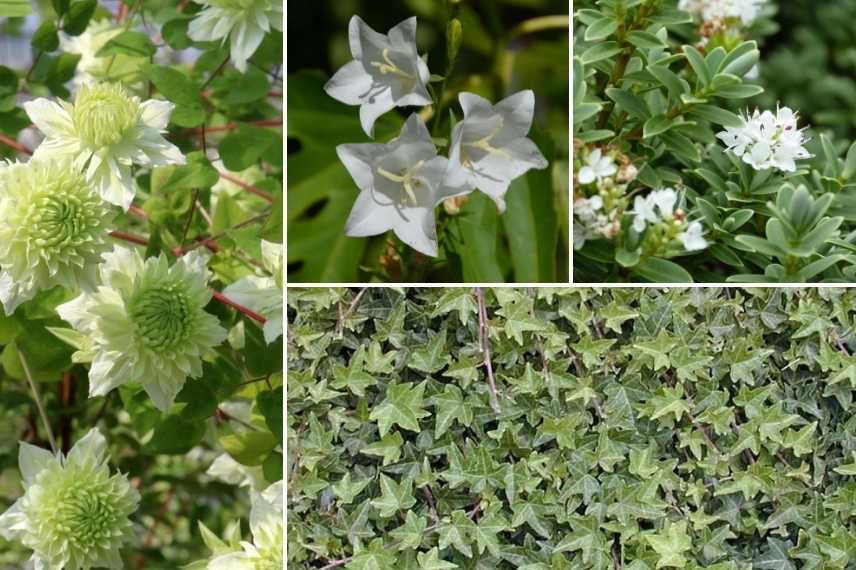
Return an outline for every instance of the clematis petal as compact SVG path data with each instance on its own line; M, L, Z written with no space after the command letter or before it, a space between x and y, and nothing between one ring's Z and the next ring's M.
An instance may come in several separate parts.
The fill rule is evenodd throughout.
M23 106L30 119L36 126L43 133L49 138L60 137L72 133L74 129L71 117L66 109L57 103L44 98L39 98L34 100L25 102Z
M175 105L168 101L151 99L144 102L140 105L141 117L144 124L158 131L164 131L166 128Z
M45 469L50 463L56 461L56 456L50 451L40 447L35 446L25 442L20 442L19 453L19 467L25 485L29 485L41 471Z

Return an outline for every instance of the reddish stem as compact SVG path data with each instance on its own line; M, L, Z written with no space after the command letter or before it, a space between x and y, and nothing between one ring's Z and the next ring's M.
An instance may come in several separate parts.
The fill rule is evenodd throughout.
M212 291L213 298L233 308L263 325L266 323L266 319L262 316L254 312L248 308L233 301L217 291Z
M17 141L3 134L0 134L0 143L4 144L9 147L17 151L29 155L33 155L32 151L27 148L23 145Z
M240 187L245 190L258 196L271 203L273 203L275 199L272 195L258 188L224 172L219 172L220 177Z
M227 124L215 126L209 126L204 129L198 128L187 129L183 132L187 134L195 134L200 135L204 132L210 133L213 132L219 132L233 130L239 126L237 123L227 123ZM275 127L282 126L283 119L281 117L276 119L268 119L250 122L249 124L262 127Z
M112 237L133 243L140 245L147 246L149 241L146 238L132 234L120 231L111 231L110 234Z

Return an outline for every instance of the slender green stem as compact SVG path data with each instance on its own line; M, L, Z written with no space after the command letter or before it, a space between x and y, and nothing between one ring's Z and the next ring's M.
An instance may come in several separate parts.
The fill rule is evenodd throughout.
M20 348L16 347L17 352L30 388L42 420L46 430L51 448L54 454L58 453L58 450L55 438L42 401L40 393L33 379L25 357Z

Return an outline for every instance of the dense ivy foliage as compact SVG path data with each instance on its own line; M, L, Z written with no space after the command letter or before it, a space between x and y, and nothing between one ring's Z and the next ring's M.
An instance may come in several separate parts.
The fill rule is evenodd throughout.
M851 50L852 26L847 26L850 3L698 0L585 0L575 3L574 50L574 174L575 282L617 281L684 282L794 282L851 281L856 273L853 193L856 188L856 146L852 139ZM666 201L657 193L667 189Z
M853 397L856 381L855 291L842 289L453 289L290 289L288 296L288 557L294 568L403 569L480 568L652 570L662 568L749 570L846 569L856 562L856 425Z
M464 2L454 0L394 2L321 0L290 5L289 22L290 50L288 112L289 117L288 262L290 282L410 281L415 282L559 282L568 280L569 221L568 216L569 135L568 130L568 3L563 0ZM513 93L534 90L534 126L529 135L550 166L515 177L505 196L505 211L479 190L429 206L436 221L436 251L424 256L387 230L395 213L376 213L357 235L369 235L366 226L375 228L373 237L348 237L349 215L361 190L337 155L337 145L387 143L398 137L407 118L414 112L424 120L440 155L450 156L454 127L465 118L458 95L471 92L496 104ZM374 125L373 139L361 128L359 108L346 105L324 92L325 84L354 57L349 42L349 21L355 16L381 35L415 15L416 19L416 48L431 73L427 86L431 104L412 102L383 114ZM389 62L365 62L367 69L388 70ZM420 226L422 218L409 213L405 218L412 226ZM352 96L371 94L362 86ZM390 200L376 199L377 205Z

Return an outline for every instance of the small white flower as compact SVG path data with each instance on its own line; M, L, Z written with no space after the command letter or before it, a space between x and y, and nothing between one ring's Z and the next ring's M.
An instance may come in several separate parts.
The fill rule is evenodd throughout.
M573 246L575 250L579 250L584 246L585 242L604 233L604 229L609 225L609 217L602 212L603 204L603 199L599 196L594 196L588 199L582 198L578 199L574 204L574 211L575 219L573 225Z
M87 348L76 354L79 362L92 360L89 375L91 397L104 395L118 386L129 383L142 385L158 409L165 411L171 406L188 377L199 377L202 373L202 356L225 339L226 331L220 325L218 319L204 310L212 295L206 284L210 275L203 255L197 251L189 252L169 267L166 256L153 257L143 260L139 253L122 247L116 247L104 256L104 262L100 267L101 284L94 293L86 293L57 307L58 314L88 339Z
M796 160L807 158L811 156L803 146L805 142L802 129L797 129L797 114L787 107L778 108L776 115L767 110L762 113L757 108L751 116L747 114L740 127L728 127L716 136L724 142L727 148L756 170L765 170L773 167L786 172L796 171Z
M696 251L705 249L708 245L707 241L703 237L703 227L701 223L697 221L692 221L685 230L678 235L678 239L682 242L686 251Z
M611 156L603 154L600 148L596 148L591 151L586 159L586 165L582 167L578 173L578 179L579 183L585 185L590 184L595 181L599 181L616 173L618 169Z
M355 237L375 235L391 230L407 245L429 256L437 256L437 245L434 208L445 199L468 192L467 188L449 186L444 183L448 160L440 156L422 119L413 113L405 123L399 136L386 144L344 144L337 147L338 156L361 190L346 222L346 234Z
M43 161L34 159L27 163L0 163L0 299L7 315L12 314L19 304L32 298L40 291L59 286L71 290L94 290L97 284L96 269L103 253L111 248L107 229L114 216L113 208L94 192L84 175L68 160Z
M67 457L21 442L19 454L19 462L25 493L7 512L0 516L0 534L9 540L16 540L32 550L31 567L40 570L88 570L92 568L120 569L124 567L119 551L121 545L133 537L132 524L128 517L136 511L140 497L123 474L110 474L105 437L94 428L73 446Z
M354 59L339 69L323 88L332 97L346 104L360 106L360 118L363 129L369 137L373 137L373 127L377 118L396 107L429 105L433 102L427 90L430 73L426 64L418 55L416 44L416 17L409 18L392 28L387 35L376 32L358 16L352 16L349 25L349 39L351 53Z
M464 119L455 126L452 133L449 154L449 185L457 187L462 185L478 189L493 199L501 213L505 210L505 196L511 181L533 168L544 169L549 165L535 144L526 136L531 128L534 112L534 93L529 89L507 97L494 106L487 100L473 93L463 92L458 96L464 112Z
M637 196L634 201L634 206L631 213L634 214L633 228L638 232L642 232L649 223L654 224L671 217L677 200L677 193L671 188L666 188L653 191L645 197Z
M282 284L283 268L283 245L261 240L263 264L273 277L251 275L240 279L226 287L222 292L225 296L261 315L266 319L263 330L265 341L269 344L283 334L282 302L283 296Z
M185 157L177 147L162 137L174 105L168 101L152 100L141 102L138 97L129 95L120 84L87 84L80 87L73 104L63 101L55 102L41 98L24 103L25 110L32 121L47 136L37 149L34 158L51 159L64 156L72 159L77 167L85 170L88 179L104 200L128 210L135 193L131 165L156 166L185 163Z
M757 17L766 0L679 0L679 9L700 15L703 20L709 22L717 20L739 19L745 27L752 23Z
M281 481L271 485L261 493L252 492L252 505L250 517L250 526L253 538L252 542L242 541L240 545L242 550L223 553L215 552L214 556L208 563L207 570L279 570L284 568L284 527L282 503L283 497L283 484ZM206 543L213 542L218 551L224 550L228 545L222 542L208 539ZM204 535L208 529L201 525Z
M220 41L224 44L228 38L230 42L230 59L237 69L243 73L247 68L247 61L254 53L271 29L282 30L283 9L282 0L193 0L204 7L188 25L188 36L195 41Z

